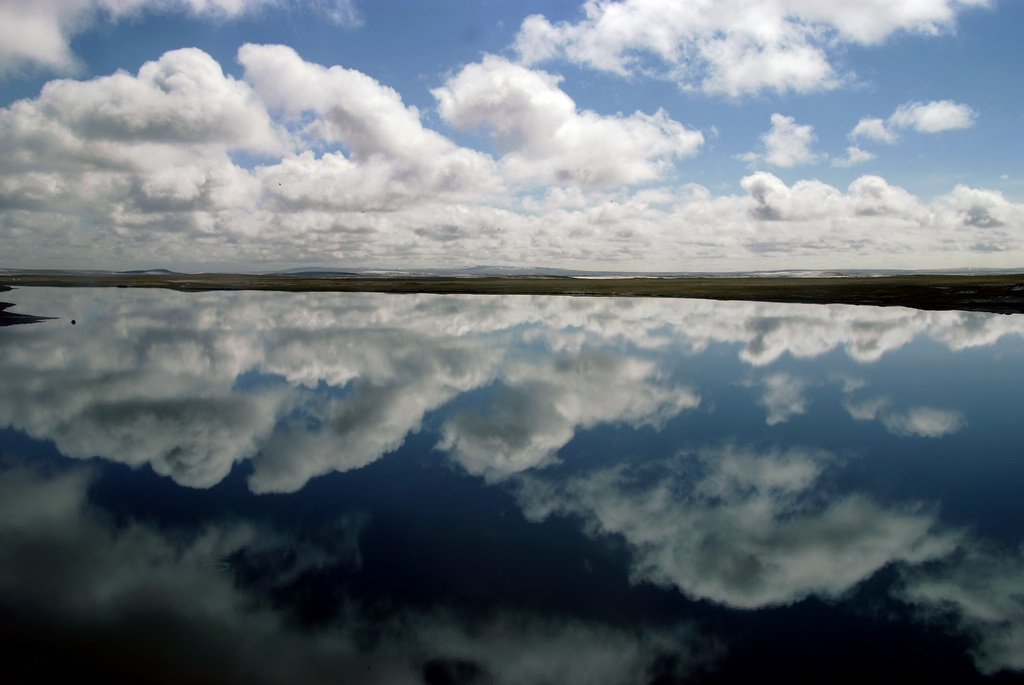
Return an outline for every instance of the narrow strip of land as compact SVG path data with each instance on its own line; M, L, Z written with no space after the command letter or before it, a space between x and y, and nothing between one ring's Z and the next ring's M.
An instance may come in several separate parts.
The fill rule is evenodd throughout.
M963 310L1005 313L1024 313L1024 274L960 275L917 275L826 277L659 277L591 278L532 276L493 277L489 276L380 276L317 274L220 274L54 272L0 272L0 284L11 286L169 288L181 291L248 290L304 292L365 292L459 294L507 294L687 298L808 303L835 303L886 306L903 306L929 310Z

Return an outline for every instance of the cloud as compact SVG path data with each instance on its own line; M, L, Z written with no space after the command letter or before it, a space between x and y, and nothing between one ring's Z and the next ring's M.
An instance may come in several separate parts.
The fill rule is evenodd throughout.
M508 265L556 264L584 269L707 270L793 268L928 268L1012 265L1024 257L1024 240L1012 227L1024 219L1024 206L985 189L960 187L928 203L877 176L862 176L844 191L813 179L787 183L762 171L741 179L742 192L717 195L697 184L655 187L651 182L672 177L674 163L697 150L703 138L662 113L606 116L578 110L552 76L493 57L467 67L435 93L454 126L483 126L507 149L499 159L459 145L424 124L417 109L406 105L398 93L359 71L307 62L288 47L246 45L239 51L245 78L228 77L211 57L193 48L169 52L132 75L121 72L81 82L60 79L47 84L39 95L0 109L0 237L10 261L39 267L146 268L156 263L181 270L291 268L297 266L458 266L487 260ZM781 117L779 131L801 135L781 136L760 157L792 164L815 154L805 143L812 130Z
M864 138L880 142L890 143L895 141L897 137L886 125L884 120L877 118L864 118L859 121L849 135L850 139L862 139Z
M136 76L121 72L85 81L57 80L47 83L37 99L18 101L1 113L9 157L4 170L50 165L65 169L77 166L146 167L146 155L158 154L153 166L186 156L188 151L244 149L264 153L284 152L286 141L248 84L225 75L217 62L199 49L185 48L165 53L160 59L143 64ZM170 146L180 146L185 150L177 155Z
M900 105L886 121L876 118L865 118L860 120L849 135L850 140L864 139L893 144L898 138L898 131L908 129L921 133L936 133L948 130L968 128L972 127L977 117L977 112L967 105L949 100L927 102L911 102Z
M911 128L918 132L925 133L934 133L953 129L968 128L973 126L976 115L973 109L966 105L947 100L926 103L914 102L901 105L889 119L890 126L895 126L899 128Z
M5 76L16 70L37 64L53 69L68 70L74 66L75 60L68 43L68 38L62 25L73 24L89 7L87 0L81 0L77 2L53 3L49 7L42 3L34 2L5 2L0 7L0 75Z
M916 506L884 507L859 494L834 495L823 501L817 483L832 457L825 453L798 449L763 451L737 446L724 446L634 467L623 466L584 474L557 485L526 477L518 494L526 517L537 521L556 513L580 516L589 534L622 536L632 555L631 579L677 588L691 597L707 599L733 607L750 608L794 602L811 595L836 597L893 561L919 563L945 556L955 548L956 535L936 532L934 515Z
M866 217L899 216L910 218L917 217L924 219L927 211L916 198L902 188L892 186L881 176L867 175L857 178L849 187L849 195L853 202L855 214Z
M998 191L971 188L959 183L951 192L938 198L938 202L957 214L963 225L980 228L1001 229L1011 223L1019 220L1013 205Z
M851 146L847 148L847 154L845 158L837 158L832 160L832 165L836 167L841 167L848 168L871 160L875 158L874 154L855 146Z
M359 71L336 66L328 68L303 60L294 49L283 45L261 45L247 44L238 49L238 59L245 69L245 77L269 108L285 113L291 119L299 120L306 111L318 116L301 131L317 142L340 143L350 150L353 158L364 159L378 154L407 159L418 159L426 155L441 154L452 150L455 146L439 134L423 127L417 108L405 106L399 94Z
M786 186L778 177L766 172L757 172L741 179L741 185L748 193L754 204L750 211L753 218L770 221L781 220L800 220L825 217L835 211L844 200L841 194L834 188L818 181L799 181L791 188Z
M796 125L794 118L775 113L771 117L772 129L761 137L765 149L764 153L749 152L739 158L752 163L761 160L772 165L782 167L790 167L802 164L812 164L821 160L823 155L812 151L811 146L817 139L811 125Z
M976 232L972 249L981 251L993 249L1003 240L1003 236L1009 235L1024 218L1024 214L1018 205L1007 200L1000 191L972 188L963 184L957 184L951 192L936 198L935 204L939 211L950 213L950 222L967 232Z
M101 22L115 22L144 12L183 13L203 18L233 18L263 7L294 9L280 0L49 0L42 2L31 0L8 0L0 4L0 77L29 69L65 72L77 69L78 61L71 48L72 39L92 25ZM363 22L353 0L317 0L303 5L342 26L358 26Z
M862 262L866 268L879 268L882 263L901 268L884 253L909 255L912 250L935 250L936 241L947 246L944 251L957 245L960 253L956 261L962 261L964 253L990 254L1013 241L1008 228L1019 212L1015 205L1001 203L999 194L982 191L974 193L965 188L926 204L903 189L889 184L884 178L873 175L862 176L850 184L846 193L818 181L797 181L790 187L769 172L757 172L742 179L741 184L750 197L746 215L759 226L750 236L749 248L767 255L785 255L790 269L805 251L819 254L818 266L827 251L844 251L847 256L846 263L851 264L850 255L862 252L867 245L874 245L874 260Z
M220 65L204 52L194 48L185 48L165 53L158 61L142 64L136 77L122 72L84 82L68 80L52 81L44 87L37 105L44 115L49 115L72 132L87 140L129 144L222 145L230 149L244 149L270 153L283 151L283 143L265 111L258 103L249 85L224 75Z
M309 151L258 170L274 198L288 208L327 207L356 208L381 206L380 197L420 198L481 188L492 174L490 159L477 152L457 146L440 134L423 126L417 108L404 105L399 94L363 73L338 66L328 68L302 60L292 48L279 45L266 46L247 44L239 49L238 57L245 69L245 78L272 111L281 112L290 126L297 127L303 145L338 144L350 155L326 154L318 159Z
M932 35L954 26L957 15L967 7L987 4L982 0L938 0L858 3L854 5L833 0L818 2L792 0L770 4L759 0L730 0L712 3L696 0L587 0L583 7L583 18L575 23L565 21L553 24L541 15L530 15L523 23L514 45L525 65L557 58L622 75L640 72L675 81L683 87L736 96L767 90L803 92L837 87L843 80L831 63L830 53L845 44L874 45L901 31Z
M441 116L458 129L487 128L504 154L501 161L511 178L536 182L603 186L640 183L661 177L670 167L672 159L693 156L703 143L703 136L670 119L662 109L650 115L638 111L628 117L599 115L591 111L579 111L572 99L558 87L559 78L545 72L529 69L489 54L481 62L466 66L443 86L433 91Z
M317 0L309 4L316 10L332 22L340 26L352 28L362 26L364 22L363 17L357 6L356 0Z
M496 186L493 162L487 156L458 146L420 124L417 110L405 107L396 93L359 72L304 63L290 48L246 46L239 52L252 84L225 76L213 58L196 49L176 50L144 65L136 76L121 72L84 82L62 80L49 83L37 99L19 101L0 112L0 127L5 164L0 176L0 194L6 212L21 212L23 222L45 213L62 230L68 226L53 213L66 212L90 234L88 242L112 241L108 254L167 235L194 233L236 245L277 244L319 231L337 234L335 253L348 254L376 229L364 216L339 227L339 211L387 210L410 204L438 201L442 212L452 212L452 202L479 198ZM247 170L231 161L236 152L278 161ZM310 152L293 154L294 145L344 148L317 156ZM158 247L151 255L162 262L167 253ZM71 250L81 241L71 238L62 242Z
M56 80L47 84L37 99L19 101L0 111L0 152L6 161L0 173L0 196L7 211L73 215L88 226L108 226L116 233L141 237L139 215L167 212L179 217L186 212L197 220L175 222L174 234L188 230L208 234L215 222L198 220L198 214L223 218L259 202L260 186L251 173L232 164L229 154L240 149L259 154L279 154L287 149L287 135L274 123L248 84L225 75L219 64L202 51L188 48L165 53L158 61L144 63L136 76L121 72L87 81ZM83 236L69 237L66 244L73 250Z

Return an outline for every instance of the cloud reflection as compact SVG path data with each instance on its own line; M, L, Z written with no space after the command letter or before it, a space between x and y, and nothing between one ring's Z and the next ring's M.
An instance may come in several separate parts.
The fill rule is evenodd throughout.
M296 561L262 580L274 585L290 585L310 559L318 567L355 563L351 545L332 551L298 543L287 535L244 523L208 523L201 531L164 530L150 523L133 522L117 529L87 495L91 475L84 469L47 476L22 468L0 469L0 604L4 609L4 641L31 652L61 653L61 659L39 665L29 679L103 676L114 681L149 681L156 672L168 680L229 683L424 683L426 675L449 672L475 672L496 685L558 683L575 684L636 682L660 676L679 677L719 656L721 649L712 639L698 636L689 624L625 628L580 620L507 611L470 625L443 607L419 611L397 608L384 617L365 615L359 603L351 600L334 622L314 628L302 627L288 611L238 584L229 559L275 551ZM367 634L379 636L367 645ZM348 531L358 535L358 523Z
M525 477L518 493L526 516L537 521L556 513L581 516L590 534L623 536L633 556L632 579L677 588L688 595L742 608L788 603L813 595L837 597L891 562L919 563L950 554L957 542L957 535L937 532L935 513L918 505L886 507L861 494L837 494L826 498L817 485L832 456L824 452L798 449L762 451L741 446L727 446L638 466L618 466L553 483Z
M840 451L766 444L764 428L816 410L825 402L811 391L834 384L853 421L877 421L896 437L944 437L967 426L966 411L933 406L928 398L863 397L871 362L925 337L954 352L1024 334L1023 317L858 307L620 299L416 296L29 289L16 292L20 307L64 319L4 330L0 354L0 424L53 443L68 458L102 457L138 468L145 465L183 485L209 488L246 461L252 492L294 492L319 475L361 468L400 448L412 433L427 431L460 469L513 490L531 522L566 514L583 521L585 533L624 540L633 578L733 609L785 605L813 596L837 599L887 566L903 570L902 597L926 611L947 612L978 639L975 657L985 671L1022 667L1014 649L1021 639L1020 555L993 552L964 532L940 526L938 509L914 497L902 502L836 486ZM10 469L0 474L0 589L4 608L26 626L68 626L68 641L89 634L132 646L176 674L190 668L208 669L224 682L294 681L421 682L425 672L475 673L494 682L626 682L654 678L656 662L688 668L700 662L691 626L633 629L503 610L471 627L443 607L400 613L375 630L383 638L370 650L356 633L366 622L357 601L343 623L306 635L224 571L225 558L259 559L284 548L296 562L272 581L288 585L306 569L357 564L361 518L341 527L338 547L322 550L248 523L212 523L201 531L171 532L141 522L115 528L87 499L88 475L78 470L48 478ZM655 429L668 454L614 454L589 464L584 454L562 469L545 469L580 432L602 425ZM817 377L800 362L833 351L861 365L856 372ZM735 411L725 391L753 375L764 414ZM176 656L194 648L206 656L201 664L179 664ZM741 425L755 437L746 444L734 438ZM722 416L727 435L705 431Z
M105 675L115 681L150 680L155 672L168 679L232 683L337 682L337 678L360 677L368 670L382 676L389 668L379 659L362 658L344 641L310 640L287 627L283 616L260 606L233 584L232 574L221 571L224 558L255 542L259 533L249 525L213 526L192 535L168 534L150 525L135 522L116 530L85 497L90 477L87 471L74 471L47 478L23 469L0 470L0 600L5 608L5 635L28 648L66 654L69 661L40 669L59 669L50 676L69 677L73 672Z
M354 331L335 334L332 344L352 367L352 380L345 384L346 394L339 399L312 392L295 393L296 410L282 422L255 459L250 485L255 492L295 491L312 477L333 471L346 471L364 466L401 446L408 434L419 430L425 414L442 406L457 395L483 385L493 377L500 354L484 346L479 340L423 335L397 328L372 331ZM316 358L323 350L301 344L291 346L290 352L301 359ZM281 354L275 360L281 369Z
M494 479L551 462L559 449L568 442L579 428L588 428L602 422L623 422L635 428L646 425L660 429L668 419L699 404L700 399L690 388L658 385L658 367L654 362L609 354L583 353L568 357L562 356L541 364L521 359L508 363L503 374L504 385L485 412L470 408L457 412L445 423L439 448L451 451L453 456L467 471Z
M1024 585L1024 550L1020 549L1010 553L977 543L967 545L958 554L937 567L908 569L904 574L906 584L900 594L905 599L919 606L925 616L949 613L969 632L977 636L977 642L973 650L974 661L983 673L988 674L1004 669L1024 671Z
M903 437L919 437L938 438L958 432L968 424L963 412L926 406L917 406L902 410L892 409L888 397L878 397L857 402L847 401L843 404L852 417L857 421L880 420L890 433Z
M765 367L784 355L805 359L839 348L859 362L870 362L926 335L954 349L991 344L1006 335L1024 335L1024 318L959 312L927 312L894 308L614 298L399 296L372 294L197 293L36 288L17 290L18 305L62 320L4 330L11 343L0 347L0 423L55 443L63 454L80 459L100 456L134 466L148 465L184 486L212 486L243 460L253 463L251 487L260 492L296 490L315 475L364 467L401 446L409 434L422 429L425 418L470 391L487 390L485 405L460 408L443 419L439 446L470 472L494 479L551 463L577 432L604 423L656 427L700 404L701 388L674 373L713 346L735 346L738 360ZM761 400L771 425L808 411L807 383L794 373L766 374ZM925 407L879 415L891 431L905 435L946 435L965 425L956 411Z
M793 416L807 413L808 401L805 394L808 385L806 381L785 373L777 373L765 377L760 381L761 391L758 403L767 410L766 424L770 426L788 421Z

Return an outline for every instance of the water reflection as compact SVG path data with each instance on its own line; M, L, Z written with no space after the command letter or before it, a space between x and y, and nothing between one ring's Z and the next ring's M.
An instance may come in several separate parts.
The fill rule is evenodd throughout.
M826 601L838 625L854 625L868 608L935 649L924 666L947 674L966 665L985 673L1024 668L1024 576L1017 491L1024 473L1020 458L1024 317L890 308L581 298L415 296L24 289L11 294L22 309L61 319L5 329L0 338L0 423L9 439L0 453L0 602L26 625L10 633L23 644L76 650L86 667L127 678L132 664L102 661L82 644L133 644L168 672L250 682L672 682L737 677L764 627L748 618L769 610L788 626L813 602ZM799 655L781 650L768 660L778 667ZM946 635L971 644L950 651Z
M420 683L423 672L458 670L460 662L501 683L555 682L588 683L610 678L615 682L635 682L647 677L658 654L674 654L686 671L714 654L684 623L670 629L654 627L641 633L608 625L508 612L475 623L471 630L450 611L402 612L382 621L351 607L315 634L301 628L287 612L255 601L252 592L234 582L222 561L242 552L254 557L278 546L281 553L295 552L281 535L246 524L213 525L190 537L140 522L115 530L87 499L88 472L77 470L47 478L18 468L0 473L0 591L5 611L5 634L22 646L61 654L62 664L37 663L16 682L47 681L47 676L68 675L73 671L102 674L116 681L180 680L207 682ZM263 586L286 587L299 580L294 562L282 568L263 568ZM351 557L327 558L322 555L315 561L320 568L352 563ZM463 680L427 680L431 682L474 682Z
M9 311L14 305L13 303L5 302L0 301L0 327L19 325L34 323L45 320L45 317L39 317L19 312ZM7 292L11 290L10 286L0 285L0 292Z
M760 453L752 449L729 445L667 460L597 471L554 484L526 480L520 495L526 517L537 520L563 511L580 515L590 533L622 535L633 552L632 578L680 588L685 594L747 609L792 602L812 594L836 597L889 563L900 561L916 564L946 556L956 548L959 535L936 531L935 513L915 504L886 508L862 494L824 494L816 487L832 455L800 449Z

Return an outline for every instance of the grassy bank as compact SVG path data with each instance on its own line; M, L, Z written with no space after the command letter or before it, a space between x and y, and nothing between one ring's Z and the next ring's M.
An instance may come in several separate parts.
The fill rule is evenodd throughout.
M260 274L206 274L12 271L0 274L0 284L10 286L167 288L183 291L236 290L466 294L517 294L594 296L662 297L812 303L835 303L909 307L934 310L967 310L1006 313L1024 313L1024 274L968 275L910 275L859 277L723 277L585 278L533 276L497 277L438 277Z

